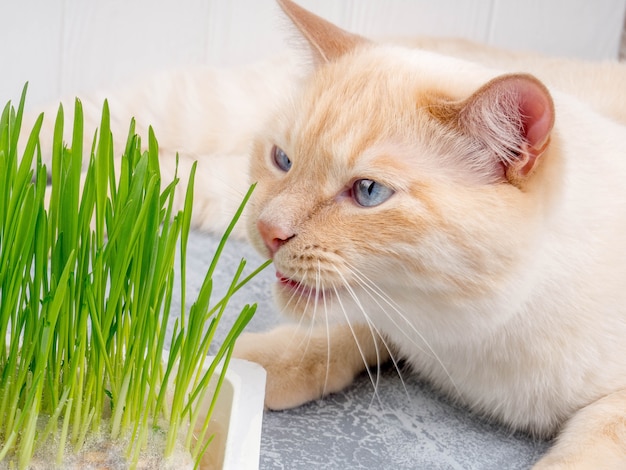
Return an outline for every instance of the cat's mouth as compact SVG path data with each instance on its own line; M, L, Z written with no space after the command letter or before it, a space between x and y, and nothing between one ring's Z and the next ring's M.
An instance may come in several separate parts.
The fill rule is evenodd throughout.
M276 276L278 283L281 288L291 292L293 294L298 295L302 297L310 297L312 298L325 296L326 295L324 291L307 285L301 282L288 277L281 273L282 272L276 271Z

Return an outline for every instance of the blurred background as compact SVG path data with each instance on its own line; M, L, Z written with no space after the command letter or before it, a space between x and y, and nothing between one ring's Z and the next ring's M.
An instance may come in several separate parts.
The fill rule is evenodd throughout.
M118 86L126 81L152 72L177 66L206 64L228 66L255 61L284 50L293 33L273 0L26 0L0 2L1 27L0 32L0 88L4 101L17 98L25 81L30 81L29 100L30 105L44 104L65 95ZM507 48L538 51L547 54L596 60L615 59L619 56L626 6L625 0L301 0L301 5L349 30L372 37L431 35L463 37Z

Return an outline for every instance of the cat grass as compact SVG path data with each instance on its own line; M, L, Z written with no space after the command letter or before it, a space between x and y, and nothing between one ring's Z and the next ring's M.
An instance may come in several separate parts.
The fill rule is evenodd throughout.
M256 305L245 305L214 357L206 359L217 326L232 295L268 264L244 276L245 260L241 262L224 297L212 303L213 276L223 248L253 189L248 192L217 248L197 298L188 308L186 296L186 251L191 218L195 164L190 174L182 211L173 209L179 178L166 185L160 177L157 140L150 129L146 152L131 123L120 167L116 173L108 107L105 101L100 126L91 149L83 149L83 115L80 101L76 100L70 146L63 143L64 112L60 106L56 119L52 148L51 169L44 166L38 138L44 116L39 116L20 153L18 149L26 92L25 86L17 109L9 102L0 116L0 332L7 340L0 343L0 465L22 469L28 468L34 453L48 442L57 453L47 460L62 466L67 448L78 453L91 434L124 442L124 453L130 467L137 466L151 431L164 434L164 458L170 456L180 441L197 465L212 440L206 429L237 338L254 314ZM173 292L180 287L181 309L171 327ZM208 383L214 374L218 376L216 392L211 398ZM211 399L208 415L200 415L200 402Z

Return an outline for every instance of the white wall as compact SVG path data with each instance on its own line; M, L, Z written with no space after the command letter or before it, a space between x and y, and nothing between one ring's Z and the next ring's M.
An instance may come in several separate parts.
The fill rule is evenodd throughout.
M291 32L272 0L0 0L0 92L0 103L17 98L24 82L30 81L29 101L32 105L47 102L60 96L90 89L114 86L140 74L183 64L231 65L254 60L270 55L283 48ZM626 5L625 0L302 0L301 4L347 29L369 36L428 35L460 36L511 48L536 50L545 53L594 59L616 58Z

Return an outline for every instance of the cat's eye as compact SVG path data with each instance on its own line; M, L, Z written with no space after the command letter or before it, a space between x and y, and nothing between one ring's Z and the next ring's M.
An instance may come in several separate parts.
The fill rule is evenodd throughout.
M272 149L272 157L274 162L279 169L285 172L289 171L292 165L291 161L285 152L277 146L275 144Z
M367 179L360 179L355 181L352 188L352 197L358 204L364 207L373 207L383 203L387 200L394 194L393 190L375 181Z

